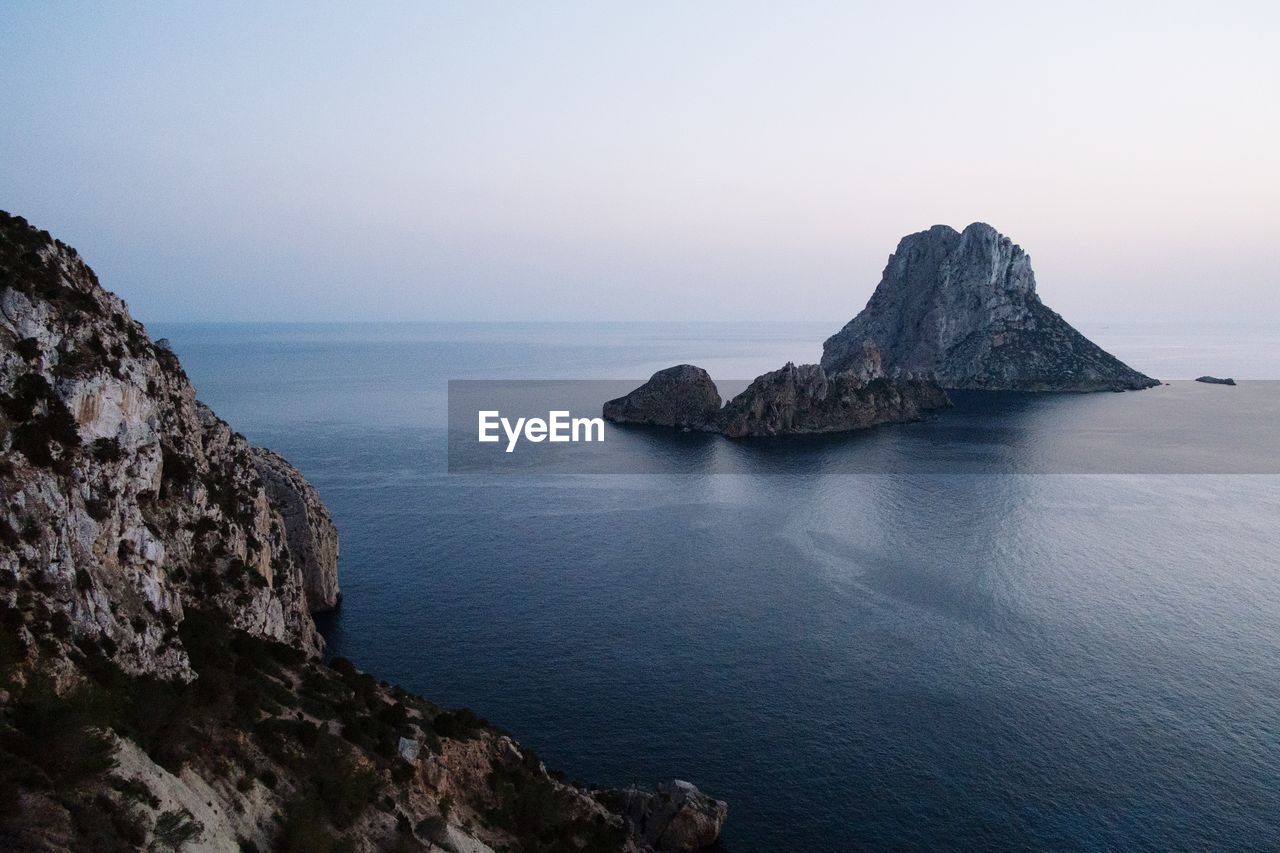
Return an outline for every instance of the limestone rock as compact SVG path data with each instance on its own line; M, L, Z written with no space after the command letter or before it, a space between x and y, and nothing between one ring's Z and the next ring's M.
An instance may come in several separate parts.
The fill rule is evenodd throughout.
M528 791L546 795L548 825L588 849L651 850L589 792L554 778L535 756L469 713L449 712L360 672L340 657L326 667L310 610L337 602L337 542L331 519L313 488L283 458L250 444L200 402L172 350L152 341L73 249L20 219L0 212L0 613L0 740L30 761L54 743L92 743L75 712L57 733L21 722L93 683L93 707L137 714L149 736L111 736L109 761L57 784L34 764L5 782L14 807L0 813L0 847L48 853L69 849L338 849L364 853L393 849L513 850L544 844L520 818ZM296 805L314 798L333 776L381 794L343 799L349 810L340 820L289 819ZM671 821L680 835L701 831L693 815ZM362 726L358 738L343 731L357 707ZM301 827L312 842L281 839Z
M947 389L1054 391L1130 390L1151 387L1159 382L1130 368L1087 339L1039 300L1029 256L1008 238L984 223L973 223L961 233L943 224L903 238L888 262L880 282L865 309L825 343L821 364L829 374L852 372L865 378L879 377L932 379Z
M51 637L46 643L65 650L95 646L128 672L190 678L189 663L175 630L190 602L221 609L238 628L318 653L321 642L307 608L303 561L290 552L285 521L271 504L249 443L199 402L174 353L154 344L117 296L104 290L75 250L15 217L0 213L0 535L0 578L11 605L48 614L52 623L32 628ZM323 564L330 556L317 547L314 562Z
M636 834L647 844L659 851L695 851L708 848L715 844L727 818L728 804L705 795L689 782L673 780L658 785L656 791L645 791L634 788L596 792L597 799L626 820Z
M312 613L331 611L337 607L341 596L337 573L339 550L338 534L329 513L314 487L284 458L266 448L253 448L254 463L263 481L270 504L283 518L290 555L300 565L307 604Z
M688 364L683 364L657 371L647 382L623 397L604 403L603 416L608 420L620 423L635 423L703 430L713 424L721 406L721 399L714 383L704 369Z
M406 761L411 762L416 761L420 753L421 745L416 739L401 737L398 740L397 750L399 755Z

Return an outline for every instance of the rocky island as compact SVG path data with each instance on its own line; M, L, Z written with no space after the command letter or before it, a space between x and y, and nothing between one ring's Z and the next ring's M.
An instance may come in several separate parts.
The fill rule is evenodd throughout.
M72 248L14 216L0 213L0 849L22 851L94 850L329 851L611 851L694 850L716 841L727 807L683 782L655 790L591 791L568 783L508 735L465 709L449 710L359 671L344 658L325 661L312 614L338 605L338 533L317 492L285 458L250 443L201 403L173 351L150 337Z
M1222 378L1210 376L1202 376L1194 380L1201 383L1233 386L1237 385L1233 378Z
M830 376L818 365L788 365L756 378L747 388L721 408L719 393L706 371L691 365L680 365L657 372L650 380L626 396L604 403L603 416L612 422L670 426L719 434L732 438L835 432L866 428L878 424L918 420L930 410L951 405L944 391L932 382L910 380L862 379L849 374Z
M1039 300L1028 254L989 225L974 222L961 233L943 224L903 238L889 260L880 282L865 309L825 343L820 365L790 365L756 378L746 390L723 406L711 376L691 364L664 369L630 394L604 404L603 415L607 420L716 432L732 438L844 431L921 419L929 411L951 405L945 390L995 390L1071 392L1139 390L1160 383L1130 368L1079 333Z
M1159 382L1138 372L1095 345L1039 300L1029 254L986 223L972 223L960 233L944 224L904 237L890 257L878 285L863 311L825 342L821 364L830 373L852 372L861 376L907 377L932 380L947 389L1077 392L1137 390L1157 386Z

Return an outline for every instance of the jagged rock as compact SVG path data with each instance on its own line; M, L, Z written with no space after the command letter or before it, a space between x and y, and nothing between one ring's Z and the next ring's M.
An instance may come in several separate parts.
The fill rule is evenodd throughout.
M623 398L604 404L604 417L619 422L681 427L721 433L730 438L847 431L866 428L878 424L919 420L926 411L951 405L944 391L933 383L919 380L863 379L852 373L830 376L818 365L787 366L756 378L749 387L720 409L717 388L703 369L684 364L657 373L650 381Z
M338 534L327 509L313 486L284 458L266 448L253 448L254 463L263 480L270 503L283 519L290 553L301 567L305 594L308 606L312 613L331 611L337 607L341 597L337 571L339 548Z
M598 791L595 796L610 809L624 818L643 841L658 851L694 851L708 848L716 843L727 817L728 804L705 795L689 782L673 780L658 785L656 791L645 791L633 788Z
M1195 381L1203 383L1235 386L1236 384L1233 378L1220 378L1209 376L1200 376Z
M704 369L688 364L682 364L658 371L644 384L625 396L605 403L602 416L613 422L678 427L699 430L706 429L713 425L722 401L715 385Z
M888 262L880 282L865 309L825 343L821 363L828 373L852 372L865 378L877 377L932 379L947 389L1055 391L1131 390L1152 387L1158 382L1130 368L1087 339L1039 300L1029 256L1018 246L985 223L973 223L960 233L943 224L903 238Z
M32 586L42 608L65 615L70 629L49 641L66 649L87 644L101 649L127 672L191 677L185 651L172 630L191 601L223 610L236 626L259 636L305 647L317 655L322 644L306 606L302 563L288 552L284 520L271 506L248 442L195 400L195 393L173 352L154 345L117 296L105 291L75 250L15 217L0 213L0 495L0 574L19 586Z
M919 420L929 410L951 405L946 393L934 383L913 380L895 381L880 378L864 381L852 373L829 377L819 365L796 365L789 363L781 369L760 376L745 390L727 404L717 420L719 430L729 438L833 432L861 429L879 424Z

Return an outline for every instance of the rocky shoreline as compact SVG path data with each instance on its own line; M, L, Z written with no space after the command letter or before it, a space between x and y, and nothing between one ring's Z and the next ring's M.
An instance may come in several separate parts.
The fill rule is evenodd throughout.
M728 807L680 782L651 791L597 792L569 784L506 734L466 709L448 710L360 671L343 658L325 662L312 614L335 608L340 600L337 529L315 489L282 456L250 443L201 403L171 349L150 337L72 248L10 214L0 213L0 731L0 849L27 851L182 849L229 851L449 850L482 853L498 850L694 850L716 841Z

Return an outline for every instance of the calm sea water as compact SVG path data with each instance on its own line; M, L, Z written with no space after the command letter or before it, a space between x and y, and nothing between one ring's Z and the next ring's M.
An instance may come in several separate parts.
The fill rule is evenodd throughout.
M343 609L324 626L333 651L447 705L470 705L575 778L604 785L682 777L731 802L725 845L734 852L876 849L1277 849L1280 837L1280 476L857 473L823 468L830 442L786 451L796 473L551 476L450 475L446 470L445 393L448 379L642 377L667 364L692 360L719 377L749 377L789 360L816 361L828 324L407 325L155 326L172 340L201 397L253 441L283 452L320 490L341 529ZM1273 328L1202 330L1116 326L1083 329L1134 366L1167 380L1211 373L1258 379L1280 378L1280 333ZM1221 394L1201 397L1206 449L1218 447L1259 396ZM1050 402L1020 423L1016 440L1044 444L1042 433L1091 410ZM959 462L984 448L969 441L949 448ZM1089 406L1142 398L1103 394Z

